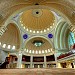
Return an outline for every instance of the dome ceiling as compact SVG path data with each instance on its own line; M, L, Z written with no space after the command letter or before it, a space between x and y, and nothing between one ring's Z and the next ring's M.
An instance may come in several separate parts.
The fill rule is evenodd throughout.
M16 49L19 49L20 45L20 41L19 34L17 27L12 23L11 23L7 26L7 30L3 35L2 37L1 35L0 42L3 44L1 45L6 44L6 46L11 45L12 46L16 46Z
M53 53L51 52L52 50L52 45L49 43L50 42L45 39L40 37L36 37L34 38L33 38L26 43L25 48L25 53L34 54L40 54L47 53L45 54L49 53Z
M22 27L23 25L24 29L26 29L28 31L36 33L35 32L37 33L42 32L46 32L47 30L51 30L54 24L55 19L54 15L50 10L44 9L32 9L28 10L24 12L23 13L20 17L20 22Z

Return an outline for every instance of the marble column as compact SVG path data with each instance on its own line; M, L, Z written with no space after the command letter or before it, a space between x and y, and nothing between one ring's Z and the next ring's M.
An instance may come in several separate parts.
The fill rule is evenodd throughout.
M46 55L44 55L44 68L47 68L46 57Z
M56 68L60 67L58 65L59 63L57 61L57 53L55 52L54 54L55 58Z
M17 56L18 58L17 64L17 68L22 68L22 53L20 51Z
M33 68L33 56L31 56L30 61L30 68Z

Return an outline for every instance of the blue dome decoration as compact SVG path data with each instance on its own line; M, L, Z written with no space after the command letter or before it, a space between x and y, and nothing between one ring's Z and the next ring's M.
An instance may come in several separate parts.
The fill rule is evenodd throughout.
M25 33L23 36L24 39L27 39L28 37L27 33L26 35Z
M53 34L48 34L48 38L53 38Z

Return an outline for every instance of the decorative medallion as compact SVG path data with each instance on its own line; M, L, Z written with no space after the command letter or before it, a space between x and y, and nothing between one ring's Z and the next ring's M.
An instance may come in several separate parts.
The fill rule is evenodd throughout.
M26 35L25 33L23 36L24 39L27 39L28 37L27 33Z
M53 38L53 34L48 34L48 38Z

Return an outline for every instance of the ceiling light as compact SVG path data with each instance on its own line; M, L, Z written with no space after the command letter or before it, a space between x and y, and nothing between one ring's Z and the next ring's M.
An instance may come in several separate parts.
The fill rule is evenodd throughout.
M31 50L28 52L31 53Z
M39 31L36 32L39 33Z
M49 28L46 29L49 30Z
M38 51L36 49L36 54L38 54Z
M50 49L48 49L48 52L50 52Z
M28 31L28 27L26 30Z
M41 51L39 51L39 54L41 54Z
M29 31L32 32L32 30Z
M35 33L35 31L32 32Z
M28 52L28 48L27 51L25 52Z
M3 44L3 48L7 47L6 46L6 44Z
M0 44L1 46L1 41Z
M25 25L24 28L25 30Z
M44 31L45 32L46 32L45 28Z
M47 53L47 50L44 51Z
M44 31L39 31L42 33Z
M15 47L15 46L13 46L12 48L14 51Z
M42 50L42 53L44 53L44 50Z
M53 24L54 26L54 23Z
M12 46L8 45L8 49L10 49L10 47Z
M34 55L34 50L32 52Z
M49 27L52 28L52 26Z
M52 47L51 50L52 52Z

